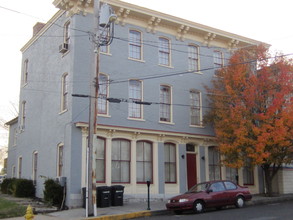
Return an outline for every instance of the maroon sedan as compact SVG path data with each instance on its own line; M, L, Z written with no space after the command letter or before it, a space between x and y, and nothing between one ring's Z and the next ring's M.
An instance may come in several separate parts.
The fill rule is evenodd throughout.
M218 181L211 181L198 184L194 186L187 192L181 195L176 196L168 200L166 206L168 210L173 210L177 214L181 214L185 210L192 210L196 213L203 212L205 208L215 207L219 209L224 206L230 205L234 205L239 208L243 207L246 201L251 200L252 196L249 191L248 187L243 187L236 184L228 180L220 180Z

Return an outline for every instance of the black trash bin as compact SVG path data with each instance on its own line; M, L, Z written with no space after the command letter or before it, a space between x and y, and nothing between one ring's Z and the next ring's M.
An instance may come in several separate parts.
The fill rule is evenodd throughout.
M109 207L111 204L111 187L105 186L100 186L96 188L97 192L96 191L97 197L97 207Z
M111 186L111 193L112 199L111 197L112 201L112 206L123 206L123 198L124 190L124 186L120 185L115 185Z

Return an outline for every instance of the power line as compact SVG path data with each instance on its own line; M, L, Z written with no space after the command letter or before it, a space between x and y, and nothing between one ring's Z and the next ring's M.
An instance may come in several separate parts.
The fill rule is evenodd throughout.
M8 8L1 6L0 7L0 8L16 13L17 13L34 18L45 22L44 19L18 11ZM95 34L90 31L87 31L76 28L74 28L70 26L69 29L82 32L88 34L86 35L80 35L70 36L73 37L80 37L87 36L91 37ZM142 43L142 45L145 45L158 48L158 42L154 41L145 41L145 39ZM212 48L221 50L224 48L218 47L213 47L202 45L201 44L199 41L199 48ZM172 47L169 50L187 54L189 53L186 51L179 50ZM114 39L121 40L121 41L130 42L129 39L124 38L120 37L115 37L114 35ZM56 22L52 22L48 21L47 23L58 26L58 27L63 28L65 27L57 23L57 19ZM35 36L42 37L63 37L65 36L61 36L55 35L57 36L44 35L40 35L36 34ZM185 46L187 47L189 45L183 44L177 44L172 42L171 45L172 46ZM212 55L206 55L201 53L197 54L200 56L213 57ZM224 60L228 60L228 58L224 57ZM240 48L234 48L237 49L242 49Z
M147 80L154 79L158 78L171 77L179 75L190 74L194 74L194 72L192 71L179 71L181 72L176 72L159 75L150 76L140 77L135 77L136 79L141 80ZM239 65L241 65L258 62L258 60L249 60L251 61L247 61L234 64L227 64L222 67L223 68ZM274 56L263 59L263 60L267 60L275 58L291 56L293 55L293 53L289 53L291 54L280 55L278 56ZM115 81L113 79L110 84L113 84L127 82L129 81L129 78L124 80L123 79ZM209 68L201 69L200 68L199 72L204 72L210 70L216 70L220 68L216 67L207 67Z

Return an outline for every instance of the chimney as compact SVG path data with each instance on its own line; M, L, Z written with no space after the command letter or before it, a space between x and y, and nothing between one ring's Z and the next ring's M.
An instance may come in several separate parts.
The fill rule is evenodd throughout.
M45 23L38 22L34 25L33 30L33 36L37 35L37 34L45 25Z

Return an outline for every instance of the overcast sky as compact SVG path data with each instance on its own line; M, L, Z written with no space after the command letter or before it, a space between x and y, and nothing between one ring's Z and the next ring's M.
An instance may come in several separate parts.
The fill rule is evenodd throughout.
M127 2L135 4L202 24L271 44L273 50L281 51L285 54L293 53L293 30L292 26L293 16L292 10L293 0L245 0L247 1L223 0L196 1L188 0L173 1L167 0L124 0ZM21 69L21 57L20 48L32 37L32 28L36 22L47 22L58 10L52 5L53 0L1 0L0 3L0 67L1 71L0 88L0 119L3 118L7 121L15 117L12 105L18 105L18 101ZM3 132L0 128L0 148L5 141L3 138Z

